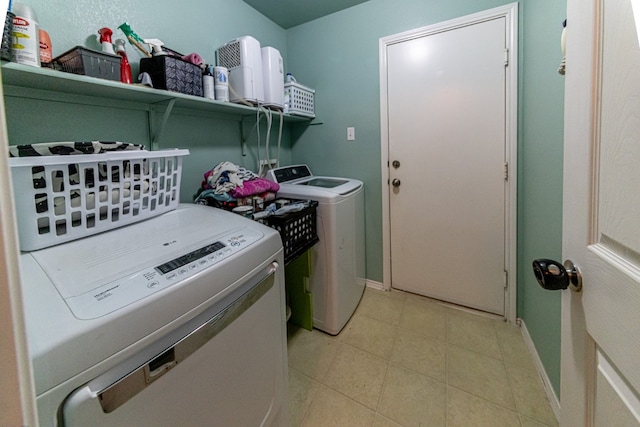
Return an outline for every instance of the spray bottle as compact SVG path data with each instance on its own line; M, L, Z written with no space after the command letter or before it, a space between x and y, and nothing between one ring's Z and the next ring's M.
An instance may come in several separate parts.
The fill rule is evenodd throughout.
M129 84L133 82L131 69L126 52L125 45L125 39L116 39L115 42L117 54L121 57L121 63L120 78L121 82Z
M106 27L104 27L97 31L100 36L100 42L102 47L102 51L105 53L115 55L112 42L111 37L113 33L111 29Z

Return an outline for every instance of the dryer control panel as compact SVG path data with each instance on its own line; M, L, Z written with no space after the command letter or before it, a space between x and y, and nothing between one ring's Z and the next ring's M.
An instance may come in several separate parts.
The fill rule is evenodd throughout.
M64 299L76 318L80 319L92 319L100 317L147 297L163 289L170 287L191 277L206 269L216 266L262 238L265 234L252 228L244 228L225 236L213 242L202 245L193 250L154 266L150 266L120 279L108 283L77 296Z

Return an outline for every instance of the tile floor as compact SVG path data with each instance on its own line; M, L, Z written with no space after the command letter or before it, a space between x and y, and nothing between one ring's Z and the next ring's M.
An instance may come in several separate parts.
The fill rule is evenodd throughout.
M384 427L390 426L502 427L553 427L558 425L544 392L543 386L519 329L502 321L453 308L426 298L398 291L386 292L367 289L356 312L343 331L336 337L315 330L309 331L290 325L288 341L291 427L333 426L350 427L363 426Z

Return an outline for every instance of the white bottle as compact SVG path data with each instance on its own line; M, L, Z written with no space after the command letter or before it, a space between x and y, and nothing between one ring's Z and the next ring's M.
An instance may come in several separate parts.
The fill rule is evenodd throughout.
M13 22L11 60L18 63L40 67L40 54L39 33L37 19L34 12L29 6L19 3L13 3L12 11L15 15Z
M214 73L215 87L214 85L215 99L220 101L229 102L229 84L228 80L229 74L227 67L217 66L214 69Z
M203 97L210 99L215 99L214 94L214 79L212 71L211 66L207 65L205 68L205 72L203 76Z

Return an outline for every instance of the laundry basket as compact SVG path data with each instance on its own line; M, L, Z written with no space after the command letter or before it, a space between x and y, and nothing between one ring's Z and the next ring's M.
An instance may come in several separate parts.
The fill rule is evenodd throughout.
M269 216L258 221L275 229L280 233L284 250L284 257L285 265L291 262L319 241L317 233L317 219L316 214L318 201L308 200L308 206L299 211L291 212L281 215ZM305 202L300 200L289 200L293 203L298 202Z
M315 90L311 89L296 82L288 82L284 84L285 98L288 98L289 102L288 114L290 114L303 116L313 118L315 118L314 98Z
M12 176L18 223L20 246L22 251L36 250L84 237L140 221L174 209L178 206L182 164L182 157L189 154L188 150L132 151L82 155L26 157L8 159Z

